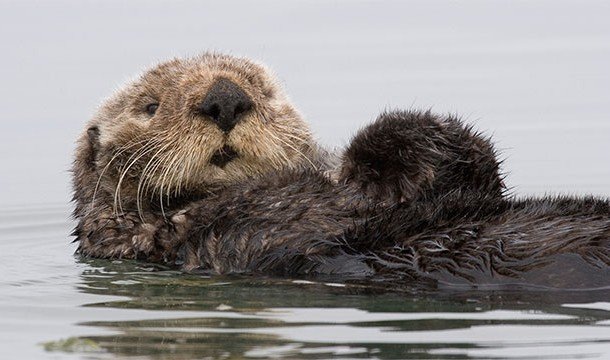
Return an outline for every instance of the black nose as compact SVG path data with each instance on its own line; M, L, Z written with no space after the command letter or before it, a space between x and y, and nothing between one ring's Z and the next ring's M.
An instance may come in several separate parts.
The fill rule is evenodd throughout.
M219 79L210 89L201 104L198 105L198 110L203 114L211 118L217 124L219 128L225 132L230 132L240 120L243 114L252 108L252 102L246 93L238 86L232 82L226 79Z

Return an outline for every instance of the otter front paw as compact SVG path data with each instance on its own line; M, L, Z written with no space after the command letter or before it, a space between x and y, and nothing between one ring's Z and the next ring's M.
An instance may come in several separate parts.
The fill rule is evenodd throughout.
M367 195L378 201L403 202L424 198L441 196L454 191L482 192L494 196L502 196L504 187L493 147L489 141L455 118L436 116L429 112L409 111L394 111L381 114L376 121L358 132L344 152L340 174L340 180L357 187Z
M102 217L96 217L92 219L85 218L80 222L75 231L79 245L77 252L85 256L117 259L145 259L151 261L163 261L170 254L175 242L185 230L185 217L184 212L179 212L168 218L158 217L153 219L149 218L145 223L135 214L125 214L117 216L112 214Z

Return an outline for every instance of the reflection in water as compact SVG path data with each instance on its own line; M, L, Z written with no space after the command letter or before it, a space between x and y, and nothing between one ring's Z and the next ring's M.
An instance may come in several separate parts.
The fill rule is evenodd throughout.
M240 277L206 277L182 274L153 266L126 261L87 260L89 267L83 271L80 290L89 294L119 296L120 300L87 304L86 307L112 309L114 315L119 309L144 310L140 320L102 320L86 322L81 325L111 332L105 335L84 337L45 344L48 350L109 352L116 355L179 359L209 357L218 358L265 357L325 358L330 357L420 358L515 357L574 355L607 353L610 342L608 327L610 312L606 309L561 305L567 303L607 301L610 291L592 292L482 292L428 293L421 291L400 294L390 293L365 294L357 287L287 280Z

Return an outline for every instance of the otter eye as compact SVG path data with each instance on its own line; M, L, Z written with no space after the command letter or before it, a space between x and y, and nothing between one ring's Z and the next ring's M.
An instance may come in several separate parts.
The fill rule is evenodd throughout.
M159 104L157 103L151 103L153 104L148 104L145 109L147 114L151 116L153 116L156 112L159 106Z

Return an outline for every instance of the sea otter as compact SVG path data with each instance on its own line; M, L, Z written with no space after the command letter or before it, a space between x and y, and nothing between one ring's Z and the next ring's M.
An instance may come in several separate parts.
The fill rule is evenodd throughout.
M357 282L383 282L397 288L418 284L489 287L515 283L558 288L610 287L610 207L608 199L545 198L518 200L506 196L496 154L490 140L453 117L415 111L391 111L383 114L359 132L343 152L330 153L317 145L304 121L265 67L246 59L210 53L186 59L176 59L154 67L106 101L88 125L78 144L73 172L77 251L84 256L137 259L162 263L185 270L212 273L252 273L288 276L336 277Z

